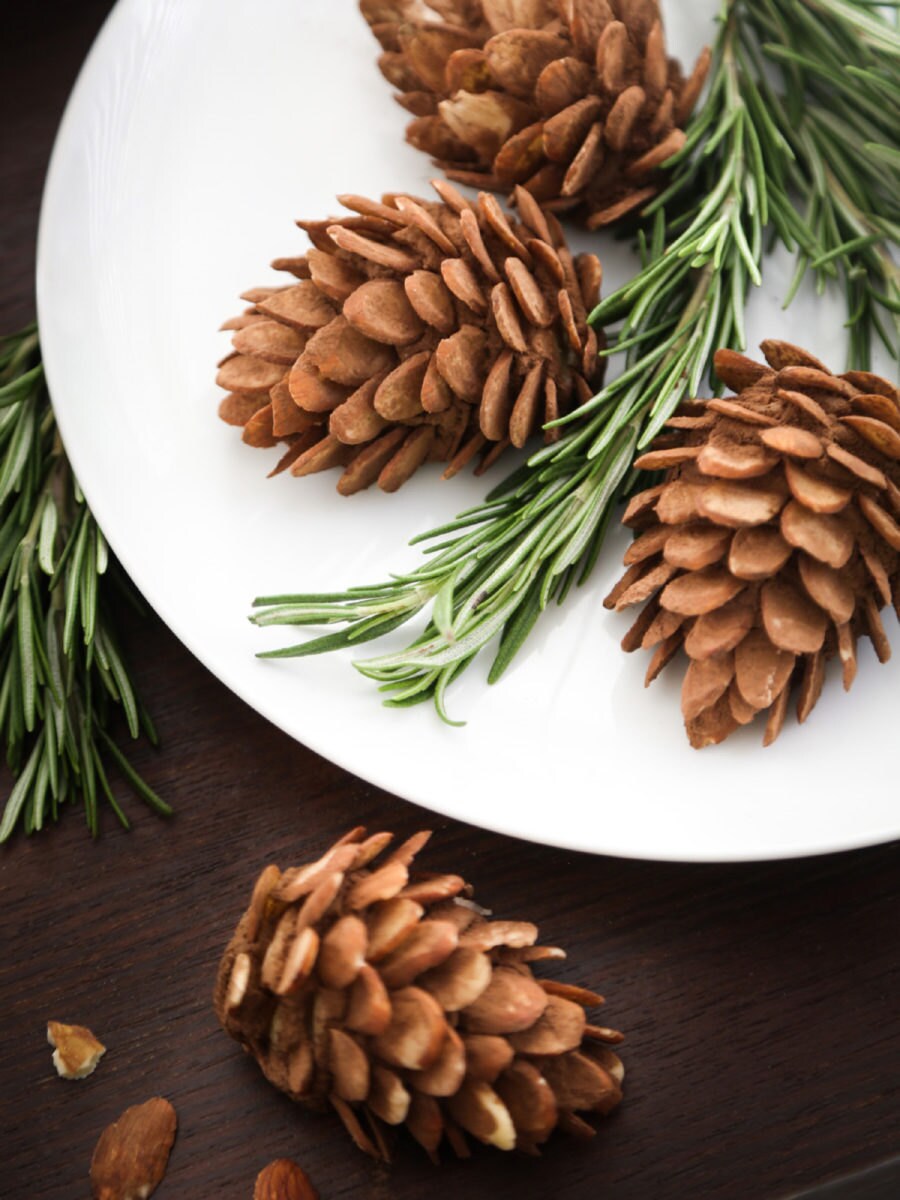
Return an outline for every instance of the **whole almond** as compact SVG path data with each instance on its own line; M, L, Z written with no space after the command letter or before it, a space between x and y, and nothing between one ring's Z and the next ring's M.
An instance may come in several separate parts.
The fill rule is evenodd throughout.
M174 1107L165 1099L157 1097L137 1106L129 1107L119 1119L104 1130L95 1148L91 1163L90 1176L94 1200L147 1200L164 1176L177 1129L177 1118Z
M274 1161L262 1170L257 1178L252 1200L318 1200L318 1194L302 1169L292 1160L282 1158Z

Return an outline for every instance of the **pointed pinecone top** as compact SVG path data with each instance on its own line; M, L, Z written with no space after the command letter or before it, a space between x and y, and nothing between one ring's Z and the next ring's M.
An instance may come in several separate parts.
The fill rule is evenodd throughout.
M361 11L384 49L378 63L385 77L398 89L398 101L415 116L407 130L407 141L427 153L454 180L493 190L506 190L521 183L544 205L557 211L577 210L590 229L610 224L646 203L658 190L658 168L685 144L683 128L701 91L709 65L709 51L703 51L691 77L685 82L677 61L668 57L657 0L436 0L428 6L406 0L361 0Z
M606 600L607 607L646 605L622 643L625 650L656 649L646 677L648 685L683 647L689 660L682 693L682 708L689 739L696 748L719 742L766 711L765 745L772 744L783 726L794 683L798 690L798 719L805 722L820 696L828 658L839 657L848 691L857 672L857 637L869 637L882 663L891 652L879 611L892 602L900 613L900 394L889 381L867 372L851 371L837 377L809 353L781 341L762 343L768 367L725 349L715 359L718 376L739 395L686 404L668 423L672 431L635 464L646 470L668 470L665 481L632 498L623 520L640 533L624 557L629 569Z
M300 476L337 466L344 468L337 489L346 496L376 482L384 491L396 491L424 461L448 462L447 478L478 455L484 471L510 446L522 447L533 433L591 396L603 373L596 336L586 319L598 300L602 271L594 254L571 255L557 218L543 212L526 190L516 189L518 219L508 217L494 196L484 193L471 203L446 181L435 181L438 202L393 193L376 202L356 195L339 197L352 215L299 223L314 245L304 256L275 260L274 266L297 277L288 288L257 288L243 294L253 307L223 326L233 332L233 353L222 361L216 383L230 392L218 409L223 420L243 426L248 444L269 447L286 440L289 448L276 468Z
M578 1136L592 1137L594 1130L578 1113L607 1113L620 1102L624 1067L609 1047L622 1041L619 1032L586 1022L585 1009L602 1004L604 998L584 988L533 977L531 963L566 958L561 949L537 945L538 929L529 922L495 920L469 898L472 889L456 874L416 874L409 868L431 834L419 832L374 865L393 837L356 828L314 863L282 872L272 865L263 872L220 965L213 1004L223 1027L255 1057L269 1081L309 1108L332 1104L360 1149L387 1160L389 1127L403 1125L434 1159L445 1137L457 1154L467 1155L466 1134L502 1150L536 1151L558 1125Z

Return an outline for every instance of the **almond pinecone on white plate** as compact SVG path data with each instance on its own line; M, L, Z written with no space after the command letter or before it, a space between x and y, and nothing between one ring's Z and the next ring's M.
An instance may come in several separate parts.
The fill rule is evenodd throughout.
M299 257L275 260L274 266L296 277L287 288L255 288L243 294L252 307L222 327L232 331L233 352L220 364L217 383L229 392L218 409L224 421L244 427L244 442L266 448L286 441L288 448L277 469L301 475L341 467L338 491L346 496L374 484L393 493L425 462L447 462L447 478L475 459L484 471L510 446L521 447L546 424L592 396L603 374L596 336L586 319L600 296L601 268L593 254L571 255L556 217L543 212L527 192L517 189L518 219L509 217L491 194L467 201L452 185L436 180L437 201L391 194L378 201L358 196L339 197L351 215L301 223L313 246Z
M807 720L822 691L827 660L839 658L845 687L848 691L857 673L857 638L868 637L882 663L891 653L880 611L893 603L900 616L900 395L894 384L869 372L851 371L838 376L801 348L779 341L766 341L762 347L767 362L759 364L729 349L716 353L717 375L738 395L688 403L668 422L671 431L635 464L648 470L668 470L664 482L632 498L623 520L639 534L624 557L628 570L607 599L607 607L645 606L622 644L628 652L641 647L655 651L646 677L649 684L683 647L689 660L682 693L683 714L690 742L697 748L720 742L761 713L766 714L765 745L771 744L781 731L792 695L796 694L798 720Z
M378 65L398 91L397 101L413 115L406 140L431 156L452 180L504 192L521 183L541 203L557 211L577 211L590 229L608 225L647 203L658 189L661 165L685 145L684 126L701 91L709 63L708 51L703 52L691 77L685 81L678 63L667 55L658 0L427 0L361 0L361 11L384 49Z

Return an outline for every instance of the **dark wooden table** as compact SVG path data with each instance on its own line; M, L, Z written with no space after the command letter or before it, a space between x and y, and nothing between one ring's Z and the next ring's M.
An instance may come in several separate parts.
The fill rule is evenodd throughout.
M155 618L129 625L128 651L162 736L163 752L138 751L139 766L178 811L165 823L133 807L135 831L123 834L106 813L102 839L91 844L77 813L30 843L20 839L0 854L0 1195L6 1200L67 1200L88 1195L87 1168L98 1133L127 1106L159 1093L172 1098L181 1127L159 1200L249 1200L257 1171L274 1156L295 1156L310 1172L324 1200L550 1199L557 1200L750 1200L792 1196L811 1188L825 1200L865 1200L900 1195L900 1038L898 997L900 845L799 862L725 867L658 865L577 855L534 846L437 819L348 775L277 732L211 677ZM547 939L571 951L561 977L594 985L608 994L607 1019L628 1031L626 1102L588 1146L557 1137L537 1162L485 1151L436 1171L411 1142L389 1173L374 1167L350 1145L336 1119L309 1119L273 1090L216 1024L209 1002L217 958L262 862L304 862L349 824L410 830L435 827L431 864L466 873L495 912L538 920ZM43 171L69 86L108 5L101 0L70 0L52 5L5 6L0 118L0 237L3 242L0 328L11 330L33 315L33 248ZM107 1042L109 1053L91 1080L76 1085L56 1079L44 1035L47 1018L90 1024Z

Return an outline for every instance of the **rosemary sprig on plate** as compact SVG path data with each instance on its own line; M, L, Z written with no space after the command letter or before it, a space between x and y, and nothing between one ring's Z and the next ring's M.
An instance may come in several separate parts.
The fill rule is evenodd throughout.
M545 608L588 578L596 562L616 503L632 484L634 453L651 442L684 397L697 394L717 347L745 345L744 310L749 285L760 283L766 240L779 240L798 256L798 277L811 268L822 285L835 278L847 292L851 366L867 366L871 339L878 333L896 355L889 324L898 307L897 276L888 248L896 235L898 72L900 49L896 32L871 5L847 0L730 0L723 4L707 98L690 123L684 148L668 165L672 182L646 211L649 220L638 235L643 267L634 280L602 302L592 315L594 324L618 326L616 343L607 353L625 354L624 370L595 397L561 422L561 439L537 453L475 509L416 539L429 557L418 569L377 585L334 594L269 596L256 600L258 625L344 625L342 629L262 656L294 657L354 646L394 630L434 602L426 630L402 651L356 663L358 670L378 682L390 706L405 706L431 698L446 721L446 687L497 634L500 638L489 679L499 679ZM827 91L836 56L844 60L843 119L833 119ZM783 76L780 91L771 83L763 59L766 54Z
M155 742L152 724L141 706L119 648L111 619L116 583L103 535L83 498L62 447L46 388L35 327L0 341L0 727L13 784L0 817L0 842L6 841L19 826L28 834L58 817L62 804L82 799L90 833L99 832L99 806L105 798L123 825L129 826L106 771L113 763L139 796L159 814L170 814L170 807L140 778L110 733L114 713L120 709L133 739L143 732Z

